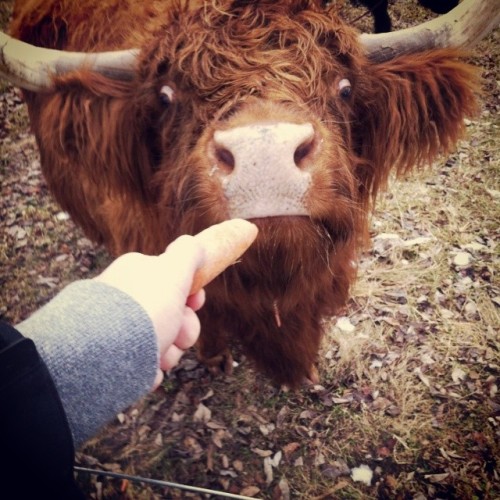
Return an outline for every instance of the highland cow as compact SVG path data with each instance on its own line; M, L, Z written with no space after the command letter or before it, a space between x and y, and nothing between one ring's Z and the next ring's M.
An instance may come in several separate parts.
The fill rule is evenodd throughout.
M313 380L325 317L337 314L346 304L356 272L355 262L367 239L369 214L379 190L385 186L391 172L401 175L429 163L452 148L464 130L463 119L477 112L478 71L462 60L462 49L476 42L499 22L494 0L467 0L446 16L410 30L383 35L361 35L341 21L333 8L324 9L314 0L261 1L225 0L144 2L140 0L23 0L16 3L10 34L28 44L17 50L17 41L2 35L0 70L25 90L32 128L40 150L43 171L54 197L88 235L116 255L130 251L158 254L179 234L196 232L229 218L247 218L259 225L259 237L241 261L208 285L208 300L201 314L202 333L198 348L200 357L214 367L228 366L230 344L235 340L257 368L277 382L297 386L307 377Z

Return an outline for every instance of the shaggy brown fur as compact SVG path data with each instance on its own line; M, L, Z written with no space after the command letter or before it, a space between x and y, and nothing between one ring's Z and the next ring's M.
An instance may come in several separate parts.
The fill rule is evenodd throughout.
M122 84L83 70L57 79L55 91L45 94L26 93L33 128L38 141L45 176L57 200L93 239L106 245L115 255L132 250L159 254L176 235L196 232L228 217L227 204L219 182L209 175L211 165L205 149L215 130L274 119L296 123L310 122L323 139L323 151L311 171L312 184L307 201L310 217L282 217L255 220L261 230L257 241L241 262L227 271L208 287L208 301L202 313L202 334L199 345L202 358L215 358L236 338L257 367L278 382L296 386L313 371L323 330L322 318L339 312L346 303L358 253L366 239L368 214L378 190L385 186L391 170L401 174L432 161L438 154L451 148L463 131L463 118L476 112L477 71L459 60L460 54L450 50L429 51L374 65L363 54L354 31L334 14L307 0L183 2L164 1L153 8L141 0L30 0L17 3L12 29L13 35L36 45L86 51L142 46L136 79ZM168 84L176 91L176 100L166 107L159 99L159 88ZM352 85L352 94L346 98L339 95L338 82L347 77Z

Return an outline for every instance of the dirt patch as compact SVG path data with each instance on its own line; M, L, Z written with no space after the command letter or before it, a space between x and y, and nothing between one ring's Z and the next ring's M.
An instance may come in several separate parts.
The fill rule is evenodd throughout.
M388 194L381 197L372 221L373 248L361 260L359 278L344 318L333 318L321 352L321 384L291 394L276 388L254 373L242 357L232 377L212 378L190 354L166 380L161 389L123 413L77 455L81 465L262 498L500 498L498 467L500 418L498 401L500 306L498 239L500 224L499 132L500 30L496 31L475 50L473 62L483 68L484 94L481 116L467 125L468 134L452 155L437 162L431 169L403 181L394 181ZM0 83L0 315L14 324L31 313L72 280L91 277L109 262L109 255L89 242L52 200L42 176L35 142L29 131L26 109L16 90ZM210 495L80 474L78 479L91 498L206 498ZM395 28L422 21L428 14L413 2L400 2L390 7ZM10 2L0 4L1 19L7 20ZM352 480L353 469L361 466L360 475L366 482ZM358 22L361 28L370 29L371 21L369 16Z

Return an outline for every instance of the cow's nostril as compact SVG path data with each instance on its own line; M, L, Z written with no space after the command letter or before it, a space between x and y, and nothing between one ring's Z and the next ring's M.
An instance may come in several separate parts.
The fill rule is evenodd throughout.
M235 160L233 154L228 149L218 146L215 151L216 158L220 166L227 170L231 171L234 170L235 164Z
M308 139L308 140L299 145L295 151L294 156L294 162L297 167L301 167L305 159L310 156L313 150L314 146L314 140Z

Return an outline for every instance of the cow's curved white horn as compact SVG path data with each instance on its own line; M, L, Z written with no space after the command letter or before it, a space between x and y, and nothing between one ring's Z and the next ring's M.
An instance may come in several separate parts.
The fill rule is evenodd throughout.
M376 34L360 34L360 41L371 60L378 61L388 60L402 54L443 47L470 48L500 24L500 11L497 0L465 0L447 14L417 26L396 32ZM100 73L118 79L132 79L139 49L94 53L69 52L37 47L20 41L0 32L0 74L12 83L22 88L35 91L42 91L51 87L53 75L61 74L85 66Z
M0 75L15 85L28 90L41 91L51 88L53 76L77 69L86 67L100 73L117 79L126 80L132 79L138 53L137 49L95 53L68 52L38 47L20 41L0 32Z
M500 24L500 5L498 0L465 0L455 8L446 14L414 27L389 33L369 34L361 34L359 38L370 59L379 62L391 59L402 54L422 51L427 49L451 47L468 49L472 47Z

